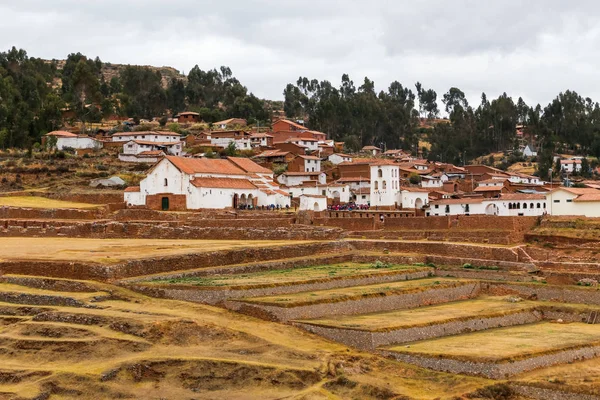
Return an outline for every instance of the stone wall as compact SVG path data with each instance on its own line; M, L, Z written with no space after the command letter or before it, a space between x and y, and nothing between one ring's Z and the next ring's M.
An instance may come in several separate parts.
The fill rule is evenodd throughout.
M421 291L392 294L381 296L373 296L333 303L320 303L291 307L278 307L248 302L236 301L226 301L225 306L230 309L257 317L275 321L285 322L298 319L310 319L333 315L351 315L386 311L423 306L467 299L478 296L480 286L478 282L447 285L443 287L433 287Z
M514 361L494 363L490 362L480 362L466 361L436 356L430 356L407 353L401 353L390 351L380 351L382 355L394 358L399 361L405 362L430 369L458 374L463 374L481 376L487 377L493 379L505 379L511 376L530 370L547 367L558 364L563 364L572 362L576 360L581 360L593 358L600 356L600 346L591 346L587 347L561 350L553 353L536 356Z
M403 343L477 331L495 328L539 322L542 314L533 310L520 310L513 313L496 316L475 316L469 319L450 320L439 324L422 326L408 327L386 331L370 331L347 328L326 326L297 322L293 324L313 333L317 334L331 340L362 350L373 351L379 347L395 343Z
M565 286L549 285L538 283L534 284L518 283L492 282L481 282L482 290L490 294L506 294L510 293L517 294L524 298L530 298L545 301L550 301L564 303L571 303L600 305L600 290L593 288L589 288L573 286Z
M405 272L390 274L375 274L370 276L354 277L332 277L319 281L307 283L279 284L271 287L241 288L217 287L203 287L181 284L140 284L128 285L129 288L152 296L203 303L214 305L223 304L226 300L244 298L285 294L357 286L424 278L432 275L432 271L426 268L421 271Z
M80 220L93 220L105 218L107 213L107 207L100 207L92 209L52 209L32 208L12 207L0 206L0 219L54 219L63 220L67 219Z
M513 383L509 385L513 391L520 395L536 400L600 400L600 396L590 394L569 392L565 390L557 390L538 387L531 385L526 385L518 383Z
M187 209L187 200L186 195L180 195L169 193L161 193L163 194L149 195L146 196L146 207L153 210L163 210L162 199L164 198L168 198L168 210L173 211L182 211Z

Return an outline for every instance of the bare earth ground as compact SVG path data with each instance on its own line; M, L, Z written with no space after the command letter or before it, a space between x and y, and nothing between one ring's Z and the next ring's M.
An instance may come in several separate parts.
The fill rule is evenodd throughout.
M390 350L405 353L415 353L429 355L443 355L447 357L470 361L493 362L507 360L561 349L569 347L600 343L600 331L597 326L580 323L560 324L548 322L541 323L502 328L486 331L475 332L469 334L422 341L413 343L409 346L391 346Z
M53 209L82 209L97 208L101 205L90 204L50 199L49 198L32 196L20 196L10 197L0 197L0 206L32 208Z
M7 260L41 260L116 263L131 259L137 259L164 256L258 247L267 247L305 243L310 243L310 241L291 241L287 240L275 241L219 240L183 240L161 239L95 239L51 238L18 238L0 238L0 261Z
M55 290L29 288L24 283L0 284L0 294L5 302L0 302L0 399L61 398L95 399L99 398L190 399L347 399L378 399L410 397L417 399L448 399L490 384L490 380L434 372L354 351L291 326L259 320L217 308L183 302L150 298L115 286L90 282L55 280L61 284L44 285ZM72 299L78 302L59 306L60 299ZM41 301L45 304L31 305Z

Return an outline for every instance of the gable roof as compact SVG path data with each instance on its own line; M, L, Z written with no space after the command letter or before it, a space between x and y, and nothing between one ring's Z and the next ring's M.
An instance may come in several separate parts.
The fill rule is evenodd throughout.
M181 136L180 134L173 132L166 132L144 131L139 131L137 132L120 132L112 134L112 137L119 136L130 136L145 135L166 136Z
M287 119L280 119L276 121L275 122L274 124L281 122L287 123L289 125L294 127L298 129L307 130L309 129L304 126L294 122Z
M78 135L67 131L53 131L48 133L44 136L66 137L78 137Z
M265 168L259 165L253 161L247 158L239 157L229 157L226 159L244 171L248 173L253 173L270 174L274 173L269 169Z

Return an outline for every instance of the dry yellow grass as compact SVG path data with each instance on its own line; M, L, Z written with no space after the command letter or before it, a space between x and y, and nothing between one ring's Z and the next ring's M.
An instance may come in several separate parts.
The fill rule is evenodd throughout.
M458 285L469 282L469 280L442 278L433 278L429 279L421 279L362 286L306 292L282 295L258 297L247 299L244 301L282 307L290 307L321 303L331 303L359 298L368 296L389 295L397 293L426 290L435 287L444 287L450 285Z
M77 308L50 305L42 306L0 303L0 344L6 351L0 353L0 371L5 378L0 383L0 392L11 397L33 398L60 387L60 398L74 396L81 399L114 398L155 398L240 399L315 398L310 396L319 394L328 399L343 398L376 399L371 393L389 392L417 399L448 399L490 384L490 380L434 372L354 351L290 326L256 319L217 308L177 301L150 298L112 285L88 282L99 292L112 292L114 299L89 303L97 308ZM326 385L341 375L356 383L356 387L341 389L335 385ZM20 320L11 316L22 312ZM8 287L0 286L0 293Z
M224 250L262 247L267 247L308 243L310 241L288 241L284 240L262 241L216 240L184 240L162 239L102 239L46 238L18 238L0 238L0 247L3 251L0 255L0 260L52 260L88 262L115 263L130 259L139 259L159 256L178 255Z
M540 323L503 328L416 342L409 345L393 346L389 350L405 353L412 353L453 358L472 361L489 362L499 362L521 358L538 354L552 352L571 347L596 344L600 343L600 329L594 325L580 323L562 324L544 322Z
M493 315L499 315L534 308L537 303L528 301L514 303L508 302L506 297L484 297L477 299L411 309L388 312L326 318L304 321L313 324L323 326L329 326L369 331L384 331L424 325L437 324L452 320L477 317L482 318Z
M0 206L31 208L54 209L91 209L100 207L100 205L57 200L35 196L9 196L5 197L0 197Z

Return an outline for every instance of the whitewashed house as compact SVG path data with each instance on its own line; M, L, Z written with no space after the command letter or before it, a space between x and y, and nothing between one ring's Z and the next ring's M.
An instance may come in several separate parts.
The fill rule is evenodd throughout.
M352 162L352 156L346 154L340 153L335 153L328 156L328 161L335 165L339 164L343 162Z
M529 145L526 145L522 152L523 156L528 158L531 157L536 157L537 155L537 150L532 146L528 144Z
M252 150L252 141L250 132L240 131L212 131L210 137L210 141L212 146L227 148L231 142L235 143L236 150Z
M323 172L285 172L277 177L277 182L283 185L290 187L303 185L305 183L322 184L322 185L326 183L326 174Z
M100 149L103 147L102 143L96 139L86 135L78 135L70 132L64 131L54 131L45 135L47 141L50 137L56 138L56 146L55 144L57 150L62 150L66 148L77 149Z
M183 146L183 142L159 142L136 140L131 140L124 143L122 152L119 155L119 160L126 162L151 163L157 163L161 156L168 155L180 156L182 154Z
M306 147L306 149L311 151L313 152L317 152L319 151L319 147L318 145L319 141L318 139L299 137L297 138L289 138L284 141L284 143L293 143L297 145Z
M582 188L560 187L551 191L546 194L546 199L549 209L549 214L560 216L575 216L600 217L600 190L592 188Z
M282 190L273 180L273 172L246 158L231 157L223 159L189 158L166 156L155 165L141 182L139 187L128 188L124 194L124 201L131 206L142 206L153 209L172 210L199 209L218 209L275 205L285 207L290 205L289 193Z
M299 186L293 186L282 188L291 194L295 198L303 196L301 195L323 196L327 199L331 199L333 204L342 204L350 202L351 198L351 193L350 189L347 185L331 184L320 184L316 182L306 182Z
M124 132L114 133L111 138L113 142L128 142L132 140L138 140L148 142L170 143L177 142L181 142L181 138L180 134L172 132L165 132L143 131L138 132Z
M444 182L448 182L449 178L446 174L442 173L436 173L434 174L421 176L421 182L420 184L422 188L439 188L443 187Z
M365 187L367 188L359 188L351 189L352 199L355 203L361 205L365 205L370 204L370 196L371 192L370 187Z
M560 160L561 168L562 171L569 173L580 172L582 168L582 163L581 159L571 159L569 160Z

